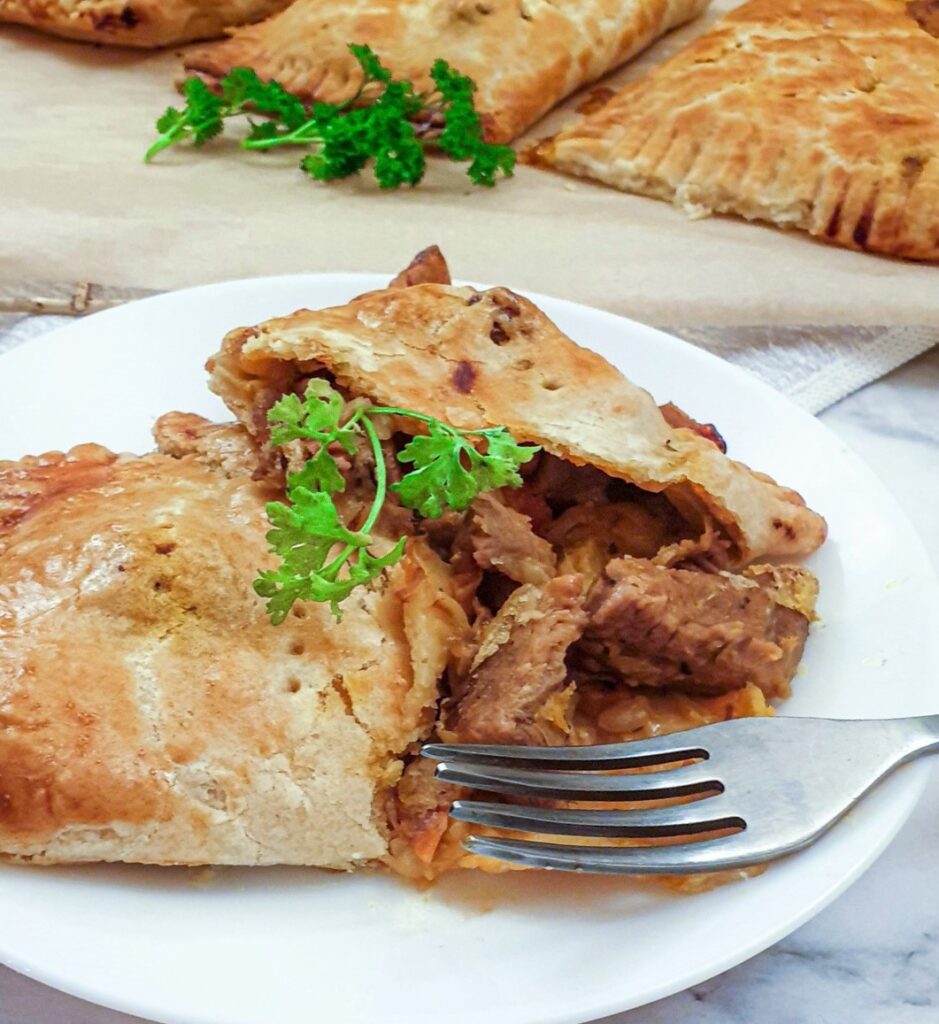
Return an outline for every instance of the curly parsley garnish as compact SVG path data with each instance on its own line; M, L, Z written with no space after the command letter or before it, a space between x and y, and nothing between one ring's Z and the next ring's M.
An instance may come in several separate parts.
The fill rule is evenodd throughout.
M541 450L536 446L519 446L504 427L463 431L427 415L397 407L359 406L343 421L344 399L326 380L314 379L309 383L303 400L293 394L283 397L268 410L272 444L280 446L298 439L316 442L318 449L299 472L287 474L286 487L288 503L270 502L265 508L272 527L266 536L273 552L282 560L278 569L262 571L253 586L258 595L265 598L272 623L282 623L296 600L328 602L337 620L341 618L339 605L358 586L372 581L403 556L407 537L401 537L386 554L377 557L368 550L374 541L370 535L391 489L402 504L426 518L438 518L446 509L464 511L479 493L496 488L522 486L519 468ZM355 453L363 435L374 456L375 497L360 530L350 530L341 519L332 496L345 490L346 482L333 452ZM428 433L414 436L398 454L398 460L415 467L389 488L385 461L373 418L388 415L407 417L425 424Z
M330 181L358 173L373 160L374 175L380 186L388 189L420 183L426 170L425 149L432 145L454 160L469 162L467 173L473 184L492 187L500 174L511 176L517 157L512 147L487 144L473 98L475 83L438 59L429 72L436 88L429 93L416 93L410 81L394 79L369 46L350 44L349 49L363 71L363 82L355 95L342 104L313 103L309 108L275 82L263 82L251 68L235 68L221 80L217 95L198 77L189 77L183 85L184 109L168 108L155 124L160 135L144 156L147 162L167 147L187 141L198 147L223 133L225 119L245 116L251 129L240 145L247 150L264 150L286 145L312 148L299 164L304 172L318 181Z

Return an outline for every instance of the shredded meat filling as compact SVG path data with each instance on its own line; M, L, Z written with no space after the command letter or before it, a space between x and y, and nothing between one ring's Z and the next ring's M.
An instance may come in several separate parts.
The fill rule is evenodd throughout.
M672 686L702 694L717 694L755 683L769 698L786 696L804 647L815 598L814 579L804 571L793 567L751 570L749 575L714 574L661 567L640 559L626 558L612 561L589 593L586 607L590 620L576 654L577 667L590 673L613 675L629 685Z
M404 841L422 863L429 865L447 828L448 816L452 802L460 794L458 788L437 779L434 774L435 765L426 759L418 758L408 764L386 805L389 826L393 835Z
M581 636L587 620L583 609L582 580L574 574L555 578L542 588L527 583L514 592L484 629L480 645L467 678L454 687L454 701L445 713L446 727L461 742L538 742L536 718L548 698L563 689L568 676L565 658L569 647Z
M526 479L527 491L541 497L553 508L566 508L589 501L600 503L607 501L610 486L614 481L600 470L591 466L577 466L552 455L542 452L537 458L537 463Z
M419 756L419 743L431 738L457 742L538 744L614 742L741 716L773 713L766 699L785 696L801 656L814 608L816 584L810 573L794 567L754 566L735 575L722 570L739 561L735 538L711 519L690 487L671 487L663 494L542 450L520 468L522 486L480 494L468 512L451 510L429 521L402 506L392 489L372 532L383 545L407 535L411 560L389 581L409 601L390 628L402 630L411 648L414 677L409 698L421 703L420 725L404 753L401 778L390 777L386 800L390 864L409 877L430 878L464 860L461 840L467 825L448 821L452 800L469 792L435 779L433 763ZM230 393L245 432L179 414L163 418L156 433L163 452L205 460L229 472L249 461L254 476L282 490L286 473L299 471L317 449L313 442L300 440L275 448L269 444L268 409L283 394L303 395L312 377L330 380L351 408L364 401L318 360L276 361L255 379L236 365L250 331L241 332L210 365L216 388ZM335 446L334 453L346 485L334 498L342 521L360 527L376 494L376 455L364 441L353 454ZM467 297L468 306L486 302L488 338L507 360L525 327L518 298L504 288ZM375 419L384 467L390 485L403 474L397 452L416 425L405 417L388 415ZM395 290L450 282L449 270L439 248L426 248L390 284ZM727 451L719 432L670 403L659 407L675 438L690 430ZM477 363L453 359L452 387L463 396L484 386ZM937 0L911 0L909 13L927 27ZM27 515L31 496L17 493L15 504L0 515ZM799 506L799 495L779 490L780 497ZM903 165L915 176L914 154ZM793 529L781 520L773 528Z
M494 493L483 493L473 502L470 535L470 541L475 562L482 568L499 571L518 583L545 584L556 572L556 560L551 543L533 533L531 518L506 505Z
M706 522L700 535L686 538L666 545L659 549L652 560L655 564L669 568L695 568L715 573L722 571L729 562L729 543L717 533L712 522Z

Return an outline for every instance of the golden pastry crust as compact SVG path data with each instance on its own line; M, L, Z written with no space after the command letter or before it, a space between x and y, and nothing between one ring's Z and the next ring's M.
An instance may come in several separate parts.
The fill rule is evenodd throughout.
M323 605L306 605L275 629L250 585L258 570L272 565L265 538L264 501L274 496L248 477L215 470L204 455L119 457L95 445L0 466L0 854L42 862L114 860L166 864L302 864L344 869L384 855L388 844L382 802L401 771L400 752L430 729L445 653L433 620L446 614L447 569L420 541L380 584L347 600L339 625Z
M609 680L568 679L568 653L587 636L588 580L556 562L556 551L533 527L551 524L557 493L575 490L584 502L560 514L620 509L628 548L638 544L642 571L672 574L644 557L719 560L731 542L733 558L811 551L824 538L824 522L794 494L727 458L703 425L671 409L672 427L650 398L601 359L565 338L533 305L503 288L484 292L450 286L442 254L426 249L389 287L320 313L306 312L230 333L211 365L211 381L243 422L217 425L192 414L166 413L154 426L159 453L135 459L92 445L0 465L0 857L44 863L110 860L166 864L298 864L343 869L380 861L409 877L429 879L454 866L505 869L464 853L458 844L467 827L447 820L452 795L416 750L430 735L523 741L616 741L650 730L769 711L753 679L722 698L610 690ZM282 496L284 463L267 441L269 403L326 369L353 396L412 407L468 428L500 423L559 457L541 454L521 490L478 497L468 521L421 523L393 504L371 530L377 553L403 533L410 537L403 561L344 601L341 623L321 604L303 603L275 629L250 585L258 570L271 567L264 502ZM804 569L764 565L744 570L791 613L811 616L816 583ZM562 463L562 457L667 494L682 516L661 499L630 492L636 503L614 502L604 473ZM483 569L495 569L524 584L490 617ZM622 554L609 520L593 540L601 557ZM404 420L389 426L388 470ZM701 518L702 535L677 538ZM774 630L781 648L796 631ZM689 569L678 577L718 581Z
M753 0L721 20L716 27L643 78L626 86L609 103L535 149L536 162L625 190L669 200L693 216L726 212L804 230L821 240L846 247L919 260L939 260L939 111L935 75L939 62L939 20L934 0Z
M98 43L108 43L147 48L158 47L221 36L227 28L261 20L283 9L290 0L0 0L0 21L24 24L58 36Z
M168 412L159 417L151 430L160 453L177 458L190 456L229 477L240 476L251 478L260 478L258 447L244 428L235 423L216 424L192 413Z
M382 404L414 409L464 428L504 424L518 440L543 445L548 451L575 464L590 465L651 491L663 491L688 519L713 517L732 544L732 562L743 565L757 557L801 555L812 551L824 541L826 525L797 495L725 456L717 446L691 429L670 427L649 394L631 383L602 357L571 342L534 304L502 287L483 292L433 283L368 293L343 306L319 311L304 311L229 333L219 354L209 361L210 385L249 429L262 439L267 426L262 411L312 366L323 366L355 394L367 395Z
M477 82L477 103L491 141L504 142L517 136L569 93L630 58L664 32L700 13L709 0L397 0L296 0L285 12L261 24L234 32L229 40L190 51L185 58L186 68L217 80L236 66L251 66L263 79L273 79L301 97L335 103L349 98L357 89L361 72L346 48L349 42L369 43L395 75L412 80L420 91L433 88L427 71L438 56Z

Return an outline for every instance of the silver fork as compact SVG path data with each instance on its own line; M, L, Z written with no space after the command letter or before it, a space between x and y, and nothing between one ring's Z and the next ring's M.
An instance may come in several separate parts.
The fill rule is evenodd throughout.
M610 874L687 874L736 868L763 863L808 846L844 815L870 788L904 762L939 749L939 715L925 717L858 721L798 718L756 718L733 720L651 739L605 745L570 747L536 747L433 743L423 746L422 755L440 761L435 773L438 779L479 791L538 800L607 802L685 800L671 805L632 810L606 810L455 800L450 816L471 824L544 835L630 839L695 837L732 828L733 834L656 846L635 847L562 844L471 835L463 843L470 852L530 867ZM631 774L608 774L617 769L633 769ZM663 770L635 772L653 766Z

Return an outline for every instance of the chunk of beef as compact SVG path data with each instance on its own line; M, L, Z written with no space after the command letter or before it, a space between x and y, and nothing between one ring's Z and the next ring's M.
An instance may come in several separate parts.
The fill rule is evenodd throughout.
M729 563L731 556L731 546L727 538L714 528L714 523L709 520L703 524L703 528L697 536L686 537L664 546L657 551L652 559L655 564L671 568L699 569L715 573L724 570Z
M526 584L516 590L484 629L480 645L467 677L455 685L453 702L446 712L446 726L461 742L537 742L535 719L548 698L562 689L568 676L565 660L568 649L581 635L587 620L583 607L582 582L580 577L574 574L554 578L543 587Z
M482 494L473 502L469 538L475 562L484 569L497 570L518 583L545 584L555 574L556 560L551 544L533 532L530 518L503 503L496 495L490 492Z
M434 775L435 763L422 758L416 758L407 765L395 789L389 796L386 806L387 821L393 835L405 841L421 862L429 865L447 828L449 811L453 801L462 794L462 789L439 780Z
M588 672L612 675L631 685L676 687L701 694L717 694L755 683L769 698L786 696L804 647L818 587L809 572L795 567L756 567L742 575L714 574L657 566L643 559L623 558L611 562L588 596L586 607L590 620L575 655L577 666Z
M526 479L526 489L544 499L552 509L562 509L586 502L602 503L608 500L608 492L612 479L594 466L578 466L543 451L538 457L536 467Z
M534 493L526 484L519 488L508 488L503 490L500 495L502 502L526 517L530 520L533 531L540 536L545 535L553 520L553 515L550 507L542 495ZM525 470L529 464L522 467L523 480Z
M451 283L451 279L448 266L442 252L435 244L420 251L404 269L392 279L388 286L390 288L403 288L426 283L442 284L447 285Z

